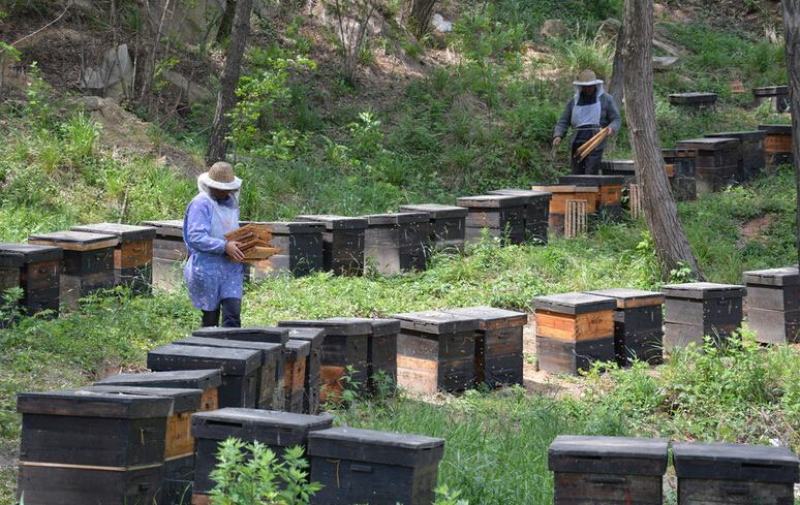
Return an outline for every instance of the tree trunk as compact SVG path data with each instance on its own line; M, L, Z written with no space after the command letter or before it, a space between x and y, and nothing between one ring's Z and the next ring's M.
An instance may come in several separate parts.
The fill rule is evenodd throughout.
M798 261L800 265L800 166L798 162L800 158L800 0L782 0L785 35L785 46L787 70L789 78L791 115L792 119L792 140L797 196L796 237L798 253Z
M223 44L230 37L237 4L236 0L226 0L225 7L216 38L218 44Z
M653 0L626 0L623 24L625 28L622 55L624 70L624 87L626 99L626 116L634 151L637 179L642 191L645 217L666 277L671 270L687 266L699 280L702 275L678 217L676 204L669 185L656 127L653 85L652 52L653 26Z
M416 37L421 38L428 33L435 3L436 0L412 0L412 7L410 15L410 28L412 32Z
M228 132L229 122L227 115L235 104L236 98L235 93L239 78L244 53L250 28L250 19L252 10L253 0L237 0L234 21L234 27L225 63L220 80L220 89L218 93L215 115L205 160L210 164L224 159L227 147L226 136Z
M616 100L621 108L624 101L624 82L623 59L622 55L624 38L624 24L620 24L617 36L613 61L612 74L609 83L608 91Z

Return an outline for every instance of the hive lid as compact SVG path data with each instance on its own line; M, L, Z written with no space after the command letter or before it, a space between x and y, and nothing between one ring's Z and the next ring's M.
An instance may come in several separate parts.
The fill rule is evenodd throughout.
M405 313L392 316L400 321L402 329L437 335L475 331L479 329L480 323L477 318L471 317L439 311L420 311L422 312Z
M703 300L727 297L740 297L746 295L746 290L744 286L738 285L721 284L706 282L696 282L691 283L664 285L661 291L669 298L679 298Z
M366 320L362 318L331 318L333 319L315 320L295 320L281 321L277 324L282 327L287 326L300 327L325 328L327 336L363 336L372 334L372 325Z
M58 247L28 244L0 243L0 266L10 268L15 268L27 263L50 261L56 261L62 259L63 255L63 250Z
M393 433L344 427L337 427L309 433L308 455L312 457L317 457L410 467L426 466L430 464L437 464L443 455L444 447L444 440L425 436Z
M791 124L765 124L763 125L758 125L758 130L765 131L767 135L772 135L776 134L781 135L792 135L792 128Z
M204 390L220 387L222 381L220 369L198 369L196 370L187 370L120 374L107 377L95 383L95 385L122 385L154 387L199 389Z
M523 189L505 188L503 189L489 191L489 194L496 195L503 195L520 196L526 198L526 204L529 204L538 200L550 200L552 197L552 193L545 191L539 191L531 189Z
M624 288L610 288L608 289L587 291L587 293L599 296L614 298L616 301L618 309L634 308L638 307L647 306L660 305L664 303L665 297L663 293L636 289Z
M585 293L574 292L552 295L535 297L533 300L534 309L574 315L615 309L617 305L616 299L612 298Z
M177 345L200 346L239 349L249 349L262 351L262 357L261 364L266 363L273 359L277 359L282 355L284 348L284 344L278 343L257 342L227 339L207 338L203 337L191 336L173 343Z
M332 425L333 418L330 414L312 415L299 414L279 411L273 411L237 408L224 408L219 410L197 413L192 416L192 435L196 438L216 440L224 440L231 437L252 442L257 441L275 447L289 447L297 445L305 445L309 432L327 428Z
M325 229L325 225L317 222L291 221L285 221L281 222L262 222L273 235L290 235L313 234L317 234L323 232Z
M74 231L59 231L57 232L29 235L28 242L32 244L56 246L68 251L89 251L114 247L118 244L119 240L115 235Z
M196 369L206 369L216 367L221 369L224 375L244 376L253 372L261 365L262 359L261 351L246 349L239 349L203 346L190 346L170 344L160 347L149 352L147 358L148 368L157 371Z
M466 217L468 213L468 209L458 206L438 204L414 204L402 205L400 208L401 211L415 211L427 213L434 219L457 218L462 218Z
M430 220L430 216L428 213L418 212L400 212L396 213L375 214L363 216L368 222L369 226L395 225L421 223L428 223Z
M291 360L296 360L310 355L311 347L311 342L307 340L303 340L299 339L295 340L290 340L285 345L285 352Z
M289 340L303 340L307 341L311 344L312 348L316 348L322 345L327 334L326 328L300 327L293 327L288 325L284 327L289 330Z
M569 185L571 184L579 186L598 186L598 187L614 185L623 185L625 182L625 177L617 175L569 175L559 177L559 183Z
M203 391L198 389L163 388L120 385L95 385L82 388L83 390L110 393L168 398L172 400L172 409L170 414L189 412L194 412L200 410L201 402Z
M526 325L528 321L528 316L526 313L484 306L462 308L446 309L445 312L478 319L480 325L478 329L487 330L502 328L517 327Z
M790 483L800 482L799 460L788 448L779 447L718 443L707 444L695 443L673 443L672 447L674 464L677 476L681 478Z
M165 417L169 416L173 405L173 400L165 397L148 396L81 390L67 390L63 391L18 393L17 398L17 411L24 414L31 414L132 419Z
M114 235L123 243L135 241L152 240L156 237L156 228L151 226L138 226L125 224L109 223L98 223L85 225L73 226L70 230L77 231Z
M401 328L400 321L396 319L378 318L329 318L325 320L335 322L341 321L344 322L348 321L356 323L366 323L370 325L371 329L371 336L377 337L395 334L399 333Z
M322 222L327 230L359 229L363 229L367 228L368 224L366 219L359 217L351 217L335 215L301 215L296 217L296 220L301 221Z
M566 185L559 184L557 185L536 185L532 186L533 190L549 192L553 194L562 193L596 193L599 191L599 187L595 186L588 186Z
M657 439L620 437L559 435L550 446L548 453L549 470L557 472L644 475L661 475L665 473L668 461L668 439Z
M487 195L466 196L457 198L457 205L470 208L490 208L494 209L524 206L529 200L528 196L491 194Z
M676 143L676 147L680 149L689 149L703 151L713 151L739 148L738 147L740 143L738 139L725 137L723 138L701 138L682 140Z
M729 138L735 138L741 141L756 141L763 140L767 134L763 131L759 130L751 130L747 131L723 132L706 134L705 137L718 138L716 137Z
M791 286L800 284L800 273L797 267L786 267L782 268L777 268L744 272L743 276L745 284L776 286Z
M183 220L158 220L156 221L145 221L141 224L148 226L156 227L156 236L158 237L183 238Z
M286 343L289 338L289 331L283 328L273 327L259 327L237 328L213 327L206 327L193 331L192 336L204 338L215 338L219 339L274 343Z
M784 95L788 95L789 91L788 85L777 85L773 86L754 87L752 91L758 96L769 96Z

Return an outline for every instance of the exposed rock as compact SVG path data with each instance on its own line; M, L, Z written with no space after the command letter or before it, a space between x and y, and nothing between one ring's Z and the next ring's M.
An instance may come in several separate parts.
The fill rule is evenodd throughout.
M447 33L452 31L453 27L453 23L447 20L439 13L435 13L432 17L431 23L434 29L439 32L443 33Z
M539 33L542 37L549 38L557 38L565 36L568 32L566 24L562 20L558 19L548 19L543 23Z
M653 65L653 69L657 71L663 71L671 69L679 61L678 57L672 56L654 56L652 59Z
M205 43L215 38L219 22L224 12L225 6L225 0L203 0L181 1L172 0L169 4L169 9L164 17L163 33L187 44L194 45ZM158 26L163 13L160 8L152 8L149 13L153 26Z
M80 88L95 93L99 93L106 97L120 98L126 96L126 90L130 89L134 75L133 65L126 44L122 44L114 48L110 49L105 54L102 61L98 67L88 67L83 70L80 81Z
M195 82L188 79L178 72L168 70L161 73L163 78L179 89L189 104L213 99L214 95L209 89Z

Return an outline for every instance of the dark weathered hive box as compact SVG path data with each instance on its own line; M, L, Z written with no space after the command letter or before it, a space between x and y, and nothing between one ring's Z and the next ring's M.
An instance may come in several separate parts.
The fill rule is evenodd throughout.
M192 336L173 343L177 345L216 347L259 350L262 356L260 367L260 378L257 385L256 396L256 408L271 410L281 410L284 405L284 369L284 345L277 343L268 343Z
M765 157L764 144L766 135L764 131L755 130L753 131L725 132L706 134L705 137L716 138L734 138L739 140L739 160L738 169L736 176L738 182L746 182L756 177L762 173L765 167Z
M780 268L745 272L744 276L747 292L746 312L749 327L756 332L756 338L759 342L770 343L791 343L800 342L800 275L797 267Z
M59 247L64 251L61 265L60 288L60 295L61 303L72 309L77 309L79 299L89 295L99 290L112 288L114 284L114 249L119 241L115 235L66 231L31 235L27 241L32 244Z
M116 284L130 286L135 293L146 294L151 292L152 282L153 241L156 235L156 228L147 226L139 226L111 223L101 223L71 227L73 231L107 234L115 236L120 240L114 250L114 267Z
M109 376L94 384L100 386L137 386L159 388L198 389L203 391L200 410L215 410L219 408L218 388L222 383L222 376L219 369L200 369L196 370L189 370L137 373L128 373Z
M695 174L698 193L706 193L719 191L732 182L735 182L739 164L740 144L736 138L700 138L679 141L675 147L680 150L691 151L695 153Z
M634 160L611 159L613 160L604 160L601 162L600 169L601 174L608 175L620 176L624 178L625 184L636 183L636 169Z
M615 353L618 365L625 366L635 359L655 364L661 362L663 357L663 307L665 298L662 293L635 289L619 288L590 291L589 294L614 298L617 304L614 314L614 327Z
M617 302L612 298L582 293L567 293L555 295L534 297L533 302L536 324L536 350L539 367L546 372L577 374L580 369L589 369L594 361L614 361L614 312Z
M678 505L717 503L744 505L788 505L794 503L794 484L800 481L798 473L798 458L787 448L733 444L673 443L672 448L675 471L678 478Z
M668 460L668 441L664 439L578 436L560 435L552 443L548 452L549 469L554 472L554 505L600 505L615 504L662 505L662 477L666 471Z
M256 350L176 345L170 344L158 348L148 353L147 362L148 368L155 371L166 371L219 368L222 374L222 383L219 389L219 407L254 407L256 403L256 394L262 357L261 352Z
M673 149L662 149L665 165L665 169L670 178L670 182L674 198L679 201L691 201L696 199L697 195L695 172L696 153L692 151Z
M584 187L594 187L598 188L596 204L598 212L604 213L615 218L620 217L622 212L622 191L625 184L625 177L620 175L568 175L559 177L559 183L563 185L572 185Z
M285 326L289 333L290 340L305 341L310 344L308 360L305 375L305 390L303 402L303 413L314 415L318 413L320 406L320 399L322 355L322 349L327 332L324 328L293 327L289 322L279 322L279 326Z
M549 192L552 194L549 210L549 231L554 234L560 236L564 234L565 218L567 207L567 202L571 200L585 201L587 216L597 212L597 205L599 188L594 186L560 185L554 185L544 186L538 185L532 187L533 190Z
M716 102L718 97L717 93L702 92L689 92L685 93L674 93L669 95L670 104L682 106L703 107L713 106Z
M791 125L784 125L771 124L767 125L759 125L758 129L765 132L764 146L765 156L765 162L767 167L774 167L786 164L793 164L794 157L793 154L792 129Z
M759 105L767 101L773 102L774 108L774 112L782 113L788 111L790 107L789 91L789 87L785 85L780 85L778 86L770 86L754 88L752 90L754 97L755 104Z
M453 249L458 250L462 249L465 241L466 220L468 209L456 206L437 204L411 204L401 206L400 210L404 212L420 212L427 213L430 217L430 240L436 249L443 250Z
M363 217L368 221L368 227L365 233L365 255L367 260L371 262L378 272L387 275L393 275L401 272L416 270L421 271L427 268L427 250L430 232L430 221L429 214L416 212L395 213L368 215Z
M444 440L425 436L390 433L350 428L330 428L309 433L308 451L311 462L311 481L323 483L323 489L312 497L311 503L321 505L349 505L363 503L374 505L429 505L435 500L434 491L437 482L438 466L444 452Z
M63 250L58 247L23 244L14 244L2 243L0 247L0 274L3 290L16 287L22 288L23 294L21 305L27 314L32 315L47 310L53 311L55 316L59 312L61 263L63 256Z
M399 314L392 317L400 320L401 328L397 343L397 365L398 385L406 389L419 393L432 394L438 391L459 392L474 386L477 375L475 367L475 348L478 328L480 324L478 319L439 311L420 312Z
M279 249L281 251L267 259L259 261L253 263L253 279L257 280L273 275L286 273L299 277L308 275L315 272L324 270L323 259L323 234L326 228L322 223L289 221L290 222L272 222L258 223L265 226L272 235L271 246Z
M20 393L17 398L17 410L23 414L19 468L18 495L23 496L25 504L48 505L55 503L97 503L97 499L109 504L151 503L159 491L164 460L166 422L174 403L170 398L86 391L60 391L44 393Z
M364 270L364 249L365 231L367 227L367 221L361 218L332 215L302 215L295 218L299 221L309 222L319 222L325 224L325 230L323 234L323 260L325 269L339 275L362 275Z
M742 304L746 289L742 286L702 282L682 284L666 285L661 288L666 297L666 307L664 348L668 352L677 347L685 346L693 342L702 345L704 336L709 336L719 341L725 341L742 323Z
M549 192L520 189L501 189L488 192L490 194L520 196L525 197L525 217L524 224L526 240L544 244L548 243L549 211L550 201L553 195Z
M479 323L476 342L476 360L477 382L486 384L490 387L497 387L514 384L523 384L523 329L528 321L528 316L524 313L490 307L479 306L466 308L447 309L446 312L477 319Z
M229 408L198 414L192 416L192 433L196 441L196 458L195 479L193 491L196 494L208 494L215 486L209 475L216 465L219 444L230 437L236 438L247 443L259 442L268 446L280 459L285 449L297 446L306 447L309 433L314 431L328 428L332 425L333 417L327 414L316 416L284 412Z
M487 229L491 237L501 238L505 242L516 244L524 243L525 237L525 219L526 211L525 206L527 198L523 196L503 195L478 195L457 198L457 205L468 209L468 214L465 221L466 229L466 240L474 243L480 241L482 230Z
M183 263L188 257L188 251L183 239L183 220L162 220L160 221L146 221L141 224L156 228L156 237L153 243L153 285L163 289L172 290L177 288L183 284L183 273L182 269Z

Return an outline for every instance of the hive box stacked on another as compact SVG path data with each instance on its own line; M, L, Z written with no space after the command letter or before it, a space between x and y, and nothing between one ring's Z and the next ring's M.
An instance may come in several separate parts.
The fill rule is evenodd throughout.
M525 197L525 217L524 221L525 235L525 240L545 244L548 242L549 212L550 201L553 195L548 192L519 189L501 189L488 192L491 194L518 196Z
M82 504L99 503L106 505L149 505L158 497L164 461L166 428L173 404L171 398L86 391L61 391L46 393L20 393L17 398L17 409L22 415L21 446L19 460L18 494L26 505Z
M742 303L745 292L744 286L698 282L693 283L666 285L661 288L666 297L666 308L664 348L668 352L678 347L685 346L693 342L702 345L704 336L709 336L718 341L725 341L742 323Z
M675 470L678 480L678 505L713 504L759 505L789 505L795 503L794 486L800 479L798 468L798 459L788 448L735 444L672 443L672 448Z
M523 329L528 321L527 314L519 312L489 307L469 307L470 308L447 309L448 313L474 318L479 321L476 344L476 360L477 382L486 384L491 388L514 384L523 385Z
M400 321L396 319L376 318L331 318L327 321L342 321L365 322L370 325L371 331L367 341L367 378L366 389L369 394L377 394L380 388L386 388L393 389L397 382L397 339L401 328Z
M466 240L473 243L479 242L485 228L491 237L501 238L505 243L516 244L524 243L525 237L525 211L526 197L522 196L500 195L480 195L457 198L457 204L469 210L466 220Z
M624 183L627 184L636 183L636 172L634 160L602 160L600 168L600 172L604 175L609 175L620 176L624 178Z
M792 125L783 125L771 124L769 125L759 125L758 129L765 132L764 147L766 167L773 168L782 165L789 165L793 164L794 158L793 154Z
M157 230L153 227L138 226L110 223L100 223L72 227L73 231L107 234L116 236L119 240L113 254L115 281L119 285L129 286L135 294L150 294L152 289L152 277L153 243Z
M200 410L216 410L219 406L219 387L222 383L222 376L219 369L199 369L197 370L189 370L158 372L117 374L105 378L94 384L100 386L137 386L159 388L197 389L203 392L201 399Z
M422 271L427 268L427 253L430 231L430 218L427 213L411 212L380 214L364 216L368 223L368 227L365 234L365 257L379 273L386 275L393 275L402 272L415 270Z
M766 135L764 131L758 130L752 131L727 132L707 134L704 136L712 138L734 138L739 140L739 161L736 179L740 183L749 181L761 174L765 167L765 157L764 144Z
M599 191L598 187L567 185L553 185L551 186L532 186L533 190L549 192L552 194L549 211L549 232L559 236L564 234L565 226L565 218L567 210L567 202L571 200L586 201L586 211L588 215L594 214L597 210L597 195Z
M695 172L696 152L694 151L674 149L662 149L662 153L665 161L665 169L670 178L670 182L674 198L680 201L691 201L697 199L697 189Z
M478 319L439 311L429 311L394 315L400 320L401 328L397 341L397 367L398 385L411 391L426 394L433 394L438 391L457 392L473 387L476 381L475 354L477 334L480 323Z
M465 241L466 219L468 209L456 206L436 204L412 204L400 206L400 210L404 212L420 212L427 213L430 217L430 231L429 240L437 250L462 250Z
M199 346L257 350L261 351L262 359L260 365L260 377L257 384L256 397L256 408L271 410L281 410L284 405L284 345L277 343L251 342L216 338L207 338L199 336L192 336L173 343L179 345Z
M693 152L695 156L695 172L697 193L705 193L719 191L732 182L735 182L739 164L739 140L732 138L700 138L679 141L675 147L680 150Z
M257 280L275 274L287 273L298 277L305 276L318 271L323 271L323 234L325 227L323 223L307 222L267 222L262 224L272 235L270 246L279 249L278 253L267 259L252 263L253 271L253 278Z
M444 440L430 437L391 433L342 427L314 431L308 434L308 452L311 464L310 481L322 483L323 488L310 499L313 505L351 505L355 504L386 505L430 505L435 499L434 490L437 484L438 466L444 451Z
M30 235L28 242L32 244L59 247L64 251L61 263L60 288L60 302L69 308L74 309L78 307L79 299L101 290L112 288L115 282L114 271L114 249L119 241L115 235L79 232L63 231L51 233Z
M61 264L64 252L58 247L23 244L0 244L0 277L3 291L12 288L21 288L23 292L21 304L26 314L31 315L47 310L53 311L56 317L59 311Z
M669 100L672 105L682 106L700 109L715 106L718 96L716 93L704 92L687 92L685 93L674 93L669 95Z
M614 344L614 312L617 302L612 298L582 293L567 293L555 295L534 297L533 302L536 324L536 353L540 369L552 373L577 374L579 370L589 369L594 361L613 361L615 357Z
M800 342L800 275L797 267L788 267L773 269L744 272L744 281L747 291L746 313L749 327L755 331L757 341L767 343L795 343Z
M653 439L614 437L599 437L559 435L550 446L548 456L549 469L554 472L554 505L604 505L611 504L662 505L662 478L666 471L668 460L668 441L664 439Z
M163 473L159 504L172 505L182 505L190 502L192 482L194 478L194 440L191 434L191 415L201 410L201 398L204 392L199 389L186 389L107 385L87 387L88 391L168 398L172 400L172 408L166 422L164 460Z
M789 92L789 87L785 85L779 86L770 86L754 88L752 90L754 97L755 104L759 105L765 102L772 102L774 112L782 113L788 111L790 107Z
M174 345L169 344L148 352L147 363L148 368L155 371L168 371L191 370L217 368L221 370L222 376L222 383L219 389L219 407L242 407L253 408L256 403L256 393L259 381L260 366L262 359L261 351L256 350Z
M617 363L621 366L626 366L633 360L639 360L654 364L662 362L663 353L663 311L664 297L662 293L634 289L618 288L590 291L589 294L608 297L616 299L616 309L614 313L614 328L615 352Z
M197 414L192 417L192 433L196 441L196 465L192 505L209 505L209 495L215 484L210 476L217 463L218 446L227 439L233 437L246 443L259 442L266 445L280 459L286 449L296 446L306 447L309 433L318 430L330 428L334 418L328 414L313 416L284 412L226 408L217 411Z
M572 185L588 187L598 187L596 206L597 212L607 215L613 218L619 218L622 214L622 191L625 184L625 177L617 175L568 175L559 178L559 183L563 185Z
M156 228L156 237L153 243L153 285L161 289L170 290L176 289L183 284L183 263L188 259L188 251L183 239L183 220L164 220L162 221L144 221L144 225Z
M323 263L325 271L331 271L338 275L362 275L364 271L364 249L365 231L368 224L366 219L333 215L302 215L295 218L299 221L309 222L319 222L325 224L325 231L323 235Z

